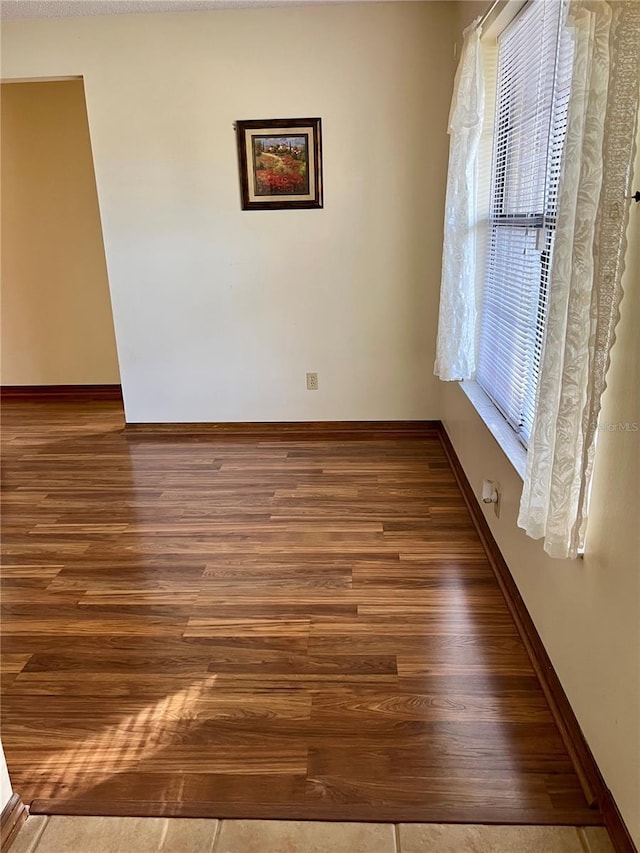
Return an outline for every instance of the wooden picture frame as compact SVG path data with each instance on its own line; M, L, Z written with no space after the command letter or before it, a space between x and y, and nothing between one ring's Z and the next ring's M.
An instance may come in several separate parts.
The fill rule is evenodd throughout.
M235 123L239 163L242 210L299 209L323 208L321 118L297 118L293 119L239 120Z

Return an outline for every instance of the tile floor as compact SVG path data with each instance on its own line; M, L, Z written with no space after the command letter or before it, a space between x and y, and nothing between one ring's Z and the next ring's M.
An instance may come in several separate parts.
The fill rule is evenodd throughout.
M141 818L55 817L32 816L28 819L11 848L10 853L614 853L606 831L602 828L412 824L323 823L308 822Z

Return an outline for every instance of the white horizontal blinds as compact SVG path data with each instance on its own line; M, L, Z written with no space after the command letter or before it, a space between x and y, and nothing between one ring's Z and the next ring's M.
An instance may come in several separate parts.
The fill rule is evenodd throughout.
M540 373L548 304L549 288L552 266L557 210L558 194L564 145L567 128L569 101L571 90L573 59L573 40L569 32L560 21L554 83L553 102L546 176L544 231L540 236L541 257L541 272L539 298L536 319L536 330L530 386L524 401L522 436L526 444L531 436L536 404L538 380Z
M562 61L564 77L568 76L570 61L558 49L561 9L559 0L536 1L530 3L500 37L498 44L498 79L495 114L489 249L483 301L477 379L505 416L526 445L531 432L543 339L554 232L558 180L566 123L569 80L563 90L558 72Z

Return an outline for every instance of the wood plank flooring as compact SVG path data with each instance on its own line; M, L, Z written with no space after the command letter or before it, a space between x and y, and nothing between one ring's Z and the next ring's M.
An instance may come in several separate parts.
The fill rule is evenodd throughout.
M38 811L374 820L601 824L600 812L589 809L553 719L469 517L436 433L423 439L257 440L200 435L124 435L121 405L107 401L44 403L14 400L3 405L2 574L2 738L15 789Z

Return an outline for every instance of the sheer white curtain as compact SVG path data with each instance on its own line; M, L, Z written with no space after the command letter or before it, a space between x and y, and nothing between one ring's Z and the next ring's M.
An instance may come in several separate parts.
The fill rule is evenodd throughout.
M549 309L535 420L527 457L527 468L518 523L533 538L544 538L544 548L552 557L576 557L584 541L588 493L592 470L598 416L619 309L629 202L623 198L629 195L640 82L640 4L635 0L578 0L569 4L567 24L574 39L575 53L563 171L559 192L557 226L549 300Z
M441 380L458 380L472 378L475 373L476 298L475 239L477 161L484 109L484 89L479 19L464 31L463 45L454 85L454 91L449 120L450 148L446 200L441 289L436 357L434 372Z

